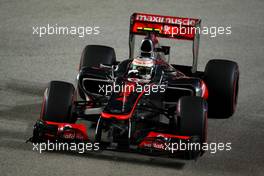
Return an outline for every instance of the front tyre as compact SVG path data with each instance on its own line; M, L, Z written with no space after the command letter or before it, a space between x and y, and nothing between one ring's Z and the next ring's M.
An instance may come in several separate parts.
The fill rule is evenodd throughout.
M72 115L73 103L76 97L75 95L75 91L74 86L70 83L59 81L51 81L48 88L45 91L44 96L41 113L41 117L40 118L45 121L57 122L64 123L70 123L74 121L72 117Z
M206 142L207 138L207 103L204 99L200 97L190 96L184 96L186 97L181 97L178 102L177 112L179 117L180 129L180 134L184 136L191 136L191 139L187 142L190 143L194 143L200 145L200 149L188 149L184 152L186 160L187 159L194 159L198 157L198 156L204 152L201 149L204 142Z

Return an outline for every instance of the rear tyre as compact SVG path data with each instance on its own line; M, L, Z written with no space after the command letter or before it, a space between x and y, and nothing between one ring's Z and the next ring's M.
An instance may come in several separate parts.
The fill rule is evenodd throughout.
M80 69L82 69L84 67L89 67L100 66L100 64L111 65L113 65L116 61L116 57L114 49L111 47L99 45L87 45L83 50L80 62Z
M201 149L203 143L206 142L207 136L207 103L204 99L200 97L190 96L180 97L178 104L178 113L180 126L180 134L186 136L192 136L192 137L189 142L190 143L194 143L199 144ZM197 157L204 152L200 149L194 149L188 149L184 152L186 160L187 159L193 159Z
M63 123L67 122L69 123L74 121L73 117L72 119L72 115L73 101L76 99L74 86L70 83L59 81L51 81L48 88L46 90L44 96L42 108L41 113L41 119L45 121L58 122Z
M204 79L207 84L209 92L208 103L209 116L217 118L227 118L233 115L236 109L237 104L237 100L239 88L239 68L237 63L232 61L226 60L210 60L207 64L205 70L205 75Z
M80 61L79 71L80 70L86 67L99 67L101 63L102 64L108 65L112 65L116 63L116 55L114 49L111 47L99 45L87 45L83 50ZM79 96L83 99L86 99L85 94L81 87L81 83L79 82L77 87Z

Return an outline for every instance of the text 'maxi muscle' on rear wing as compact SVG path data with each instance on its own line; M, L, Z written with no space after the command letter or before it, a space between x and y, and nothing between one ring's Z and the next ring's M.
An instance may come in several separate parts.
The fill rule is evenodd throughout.
M143 35L144 35L146 30L152 30L156 31L156 32L159 37L172 38L188 40L194 40L195 36L195 28L200 26L201 19L188 18L165 16L149 14L138 13L134 13L131 17L130 32L134 34Z
M198 55L199 41L199 32L196 32L196 28L200 28L201 21L200 19L192 18L177 17L169 16L156 15L152 14L139 13L135 13L131 15L130 22L129 40L130 52L130 58L133 58L134 46L134 41L135 35L146 35L147 32L153 32L158 37L176 39L186 40L193 41L193 65L192 72L196 72L197 66Z

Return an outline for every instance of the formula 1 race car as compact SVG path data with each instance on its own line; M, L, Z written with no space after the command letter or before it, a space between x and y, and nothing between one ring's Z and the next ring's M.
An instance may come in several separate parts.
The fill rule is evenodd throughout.
M175 17L138 13L134 13L130 18L129 52L129 59L118 62L113 48L99 45L89 45L84 48L81 58L76 88L70 83L59 81L51 81L48 87L45 91L40 118L34 126L32 142L55 141L82 142L98 142L101 149L136 151L145 153L172 154L170 143L197 143L202 145L207 139L207 116L214 118L227 118L233 115L236 109L239 85L239 68L236 62L220 59L210 60L207 64L204 71L197 71L199 35L195 30L200 27L201 19ZM170 64L170 47L160 45L158 38L179 39L193 41L193 65L189 66ZM182 153L184 157L191 159L200 156L203 152L202 148L174 152ZM136 34L144 37L139 48L139 54L134 58L135 38ZM182 28L187 29L188 33L179 33Z

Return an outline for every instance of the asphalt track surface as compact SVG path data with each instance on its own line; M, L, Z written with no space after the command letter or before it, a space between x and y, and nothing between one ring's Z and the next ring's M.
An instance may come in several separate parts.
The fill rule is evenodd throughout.
M260 0L218 0L214 1L208 0L179 0L147 1L137 0L124 2L116 0L108 1L87 0L77 1L61 1L13 0L0 0L0 123L0 175L95 175L183 175L262 175L264 171L264 144L263 139L264 135L264 70L263 52L264 34L264 1ZM229 119L209 119L208 142L232 142L232 151L220 151L215 154L207 153L197 161L186 161L171 159L162 159L153 157L122 153L106 152L99 154L82 154L59 152L45 152L41 154L32 150L32 145L24 142L31 134L32 126L39 115L44 88L50 80L62 80L74 83L81 52L86 44L100 44L112 46L116 49L117 57L122 60L128 57L128 34L129 16L134 12L143 12L177 16L198 17L202 19L202 26L232 26L232 34L219 36L212 38L207 35L201 35L199 69L203 70L208 60L212 58L229 58L239 63L240 71L240 88L237 112ZM32 26L43 26L49 24L53 24L73 26L100 26L100 34L87 36L83 38L76 36L66 36L56 35L40 37L33 35ZM191 43L180 41L170 41L173 46L172 61L178 63L189 63L191 59Z

